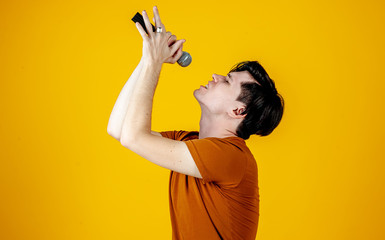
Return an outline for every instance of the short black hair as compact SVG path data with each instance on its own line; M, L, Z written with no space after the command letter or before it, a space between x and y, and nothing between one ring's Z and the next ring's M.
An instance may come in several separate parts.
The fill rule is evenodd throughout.
M274 81L269 76L263 67L259 63L258 61L244 61L235 65L231 68L230 72L248 71L257 82L246 82L241 84L241 92L236 100L245 104L246 106L245 110L242 115L247 114L243 121L238 125L236 132L237 136L246 140L253 134L264 136L269 135L278 125L282 119L284 108L284 101L282 96L277 92Z

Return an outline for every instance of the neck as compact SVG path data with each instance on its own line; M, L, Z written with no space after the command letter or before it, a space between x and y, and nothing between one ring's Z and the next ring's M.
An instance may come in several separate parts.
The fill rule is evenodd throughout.
M229 119L227 119L223 116L214 116L202 113L200 121L199 139L210 137L224 138L229 137L236 137L236 129L234 125Z

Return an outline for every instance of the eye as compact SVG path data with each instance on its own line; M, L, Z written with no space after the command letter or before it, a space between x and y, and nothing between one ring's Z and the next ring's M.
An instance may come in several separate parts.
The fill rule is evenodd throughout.
M230 84L229 78L230 80L230 76L228 73L226 77L225 75L225 82L228 84Z

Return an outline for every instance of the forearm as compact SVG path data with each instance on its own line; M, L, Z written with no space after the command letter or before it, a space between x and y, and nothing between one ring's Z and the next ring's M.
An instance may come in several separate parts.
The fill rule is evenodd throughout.
M121 143L129 143L133 141L138 137L144 134L151 134L151 123L153 100L159 77L162 65L162 64L157 62L153 63L149 62L144 62L143 68L139 78L135 87L135 90L132 94L130 101L123 124L121 135Z
M143 58L141 58L140 62L131 75L125 84L120 93L116 101L110 116L107 129L108 134L120 140L123 123L130 100L132 93L139 78L143 67Z

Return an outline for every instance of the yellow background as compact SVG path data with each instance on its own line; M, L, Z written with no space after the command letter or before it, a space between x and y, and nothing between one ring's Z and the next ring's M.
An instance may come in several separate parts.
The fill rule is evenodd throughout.
M134 1L9 1L0 2L0 96L1 100L0 203L0 239L8 240L15 239L172 239L168 205L168 187L169 171L135 155L107 134L107 123L118 94L138 63L142 53L142 39L131 19L135 13L145 9L153 19L152 7L156 4L167 30L187 40L183 48L192 55L193 63L187 68L164 64L155 96L153 115L153 130L199 130L200 108L192 94L194 89L209 82L213 73L225 75L235 63L245 60L258 60L268 72L285 100L286 106L282 122L269 137L252 136L247 142L258 163L260 195L260 222L256 239L264 240L293 239L299 240L385 239L385 199L384 148L385 136L384 117L385 63L384 2L379 0L343 1L271 1Z

